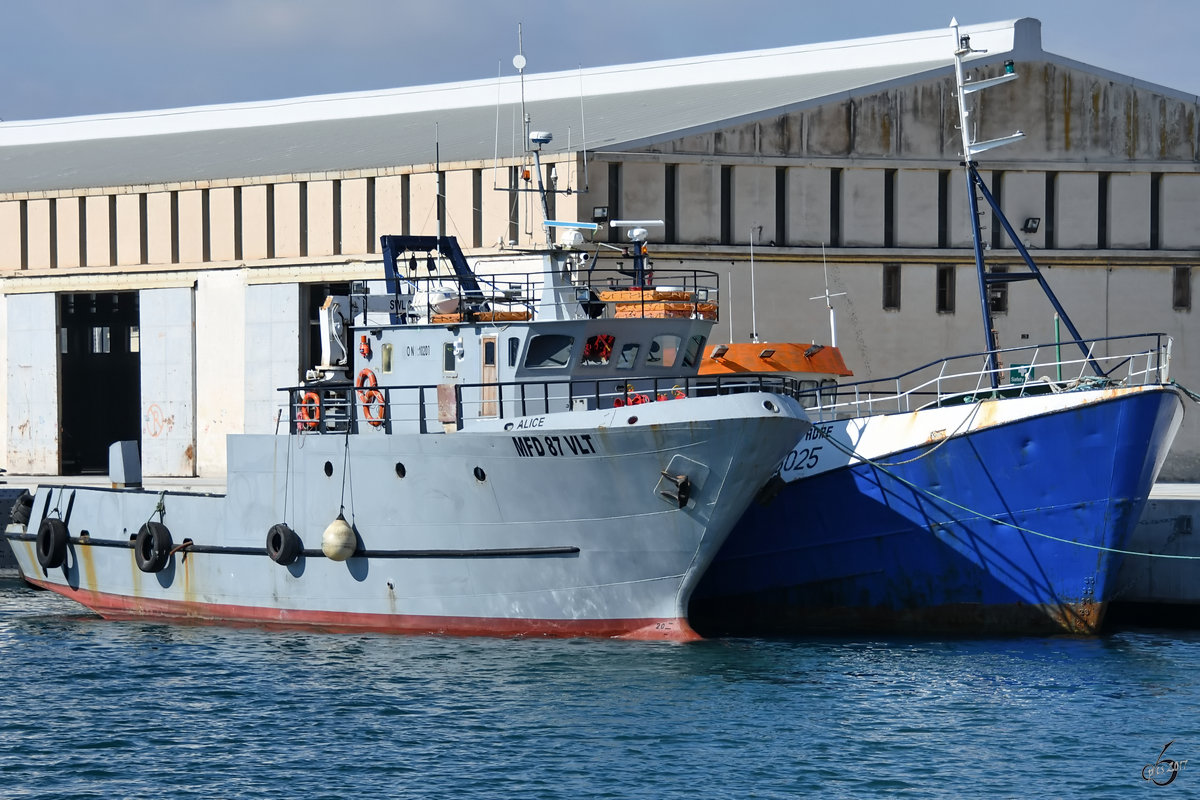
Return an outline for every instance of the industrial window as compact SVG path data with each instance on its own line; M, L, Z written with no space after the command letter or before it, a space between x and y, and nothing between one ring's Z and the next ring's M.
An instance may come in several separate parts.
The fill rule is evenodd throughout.
M1191 285L1191 266L1175 266L1173 270L1173 309L1177 311L1191 311L1192 300Z
M955 310L955 267L951 265L937 266L936 295L936 309L938 313L947 314L953 314Z
M732 244L733 238L733 202L732 179L732 166L724 165L720 167L720 242L725 245Z
M664 168L665 174L665 191L664 238L665 242L674 242L678 241L677 232L677 219L678 215L677 190L678 185L677 164L666 164Z
M887 310L899 310L901 306L901 292L900 265L895 263L883 264L882 281L882 309Z
M95 354L106 353L111 353L111 332L109 326L96 326L91 328L91 352Z
M993 314L1006 314L1008 311L1008 283L1003 282L993 284L988 287L988 298L990 309ZM990 270L994 274L1008 272L1008 266L995 266Z
M895 220L896 216L895 205L895 192L897 181L897 169L885 169L884 174L884 247L891 248L895 246Z

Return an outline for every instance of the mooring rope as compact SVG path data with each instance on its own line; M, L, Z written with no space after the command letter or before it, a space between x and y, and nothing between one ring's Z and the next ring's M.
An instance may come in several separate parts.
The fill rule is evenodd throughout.
M895 473L883 464L855 452L853 448L848 448L828 434L824 429L820 429L819 435L827 440L844 453L882 472L898 482L921 494L978 517L1021 532L1048 540L1098 551L1134 556L1180 560L1200 560L1200 556L1150 553L1133 551L1074 541L1030 529L957 503L920 486ZM947 437L939 446L951 437Z

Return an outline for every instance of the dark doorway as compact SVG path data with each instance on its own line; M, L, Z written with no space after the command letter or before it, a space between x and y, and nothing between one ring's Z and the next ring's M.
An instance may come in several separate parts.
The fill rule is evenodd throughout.
M59 339L61 390L61 472L67 474L108 471L108 448L113 442L131 440L140 441L140 354L138 296L136 292L64 294L59 296Z

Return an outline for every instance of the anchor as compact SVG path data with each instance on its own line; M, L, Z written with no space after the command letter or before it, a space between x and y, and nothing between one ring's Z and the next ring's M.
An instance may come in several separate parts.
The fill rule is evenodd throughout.
M685 507L690 497L691 487L691 483L688 475L671 475L665 469L660 473L664 479L671 482L676 488L676 492L664 491L659 491L662 496L677 503L680 509Z

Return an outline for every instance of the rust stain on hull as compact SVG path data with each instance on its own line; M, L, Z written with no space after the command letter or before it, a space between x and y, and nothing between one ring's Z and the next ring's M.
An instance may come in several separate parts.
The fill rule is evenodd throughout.
M875 633L902 634L945 634L962 636L1056 634L1097 635L1100 631L1108 603L1090 600L1068 601L1057 604L1027 604L985 605L973 603L957 603L924 608L896 608L806 607L790 603L766 603L726 597L716 601L693 601L688 613L693 626L701 636Z

